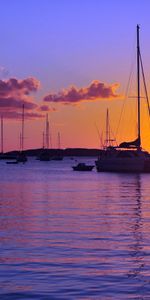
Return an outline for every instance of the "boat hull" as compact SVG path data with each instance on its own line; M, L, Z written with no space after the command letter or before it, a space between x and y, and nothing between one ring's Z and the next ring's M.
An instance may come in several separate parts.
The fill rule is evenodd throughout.
M82 165L84 166L76 165L78 166L74 166L72 167L74 171L92 171L94 167L93 165Z
M17 157L17 159L16 159L18 163L23 163L27 162L27 156L24 154L26 153L20 152Z
M99 159L95 162L96 168L98 172L111 172L136 173L140 173L145 172L149 173L150 171L150 159L144 160L146 159L141 158L129 159L124 158L124 159L115 158L111 159Z

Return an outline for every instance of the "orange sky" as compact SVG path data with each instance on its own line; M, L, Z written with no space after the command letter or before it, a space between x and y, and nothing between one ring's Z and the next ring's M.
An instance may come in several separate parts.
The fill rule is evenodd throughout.
M29 6L29 1L4 1L0 2L1 20L0 34L2 42L0 49L0 115L4 115L4 151L19 149L19 139L21 128L21 120L22 104L25 103L25 126L24 149L42 147L42 134L45 127L45 114L49 114L50 127L53 147L57 147L57 136L59 131L61 135L61 144L62 148L73 147L99 148L100 144L97 128L105 137L105 128L106 110L109 109L111 128L115 135L123 105L122 95L126 95L128 79L133 70L132 78L136 77L136 25L140 23L140 38L141 50L147 82L150 82L149 52L150 46L149 39L150 33L149 18L150 2L146 0L140 1L134 0L118 1L78 0L74 1L64 0L49 1L31 0ZM135 98L129 98L124 107L124 111L116 138L118 142L133 140L136 136L136 129L137 125L136 116ZM143 98L142 102L143 106L141 115L142 127L142 146L150 151L150 126ZM127 96L136 96L135 84L131 79L130 86Z

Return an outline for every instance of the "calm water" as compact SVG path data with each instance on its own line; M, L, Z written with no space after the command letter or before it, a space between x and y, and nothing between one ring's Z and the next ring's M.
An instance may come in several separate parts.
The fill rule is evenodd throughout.
M0 295L0 299L94 299L150 299L150 174L137 175L97 173L95 170L91 172L73 172L70 166L75 163L68 158L61 162L40 162L32 159L24 165L7 165L4 161L0 161Z

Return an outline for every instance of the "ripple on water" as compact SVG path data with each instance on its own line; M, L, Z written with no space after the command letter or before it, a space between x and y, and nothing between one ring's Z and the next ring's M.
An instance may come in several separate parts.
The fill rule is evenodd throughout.
M13 167L0 162L0 244L1 249L0 262L0 291L1 299L106 299L127 299L150 299L150 275L149 271L150 261L150 241L149 237L150 227L150 204L149 200L150 188L149 183L150 175L124 174L111 174L92 172L82 174L71 170L72 163L68 158L61 162L54 162L44 163L31 159L24 167L20 166Z

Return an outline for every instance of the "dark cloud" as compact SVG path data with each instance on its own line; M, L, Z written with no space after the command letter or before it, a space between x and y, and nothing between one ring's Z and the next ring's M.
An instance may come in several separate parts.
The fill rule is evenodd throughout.
M38 106L35 102L34 98L29 95L32 91L33 92L37 91L40 85L39 81L37 79L33 78L27 78L23 80L19 80L15 78L11 78L7 80L0 80L0 114L4 116L6 118L12 118L17 119L21 116L22 108L23 104L24 104L25 110L25 116L28 118L40 118L44 116L41 113L37 111L38 107Z
M52 111L56 111L56 109L52 107L51 109L48 105L42 104L44 105L39 106L38 110L41 111L45 112Z
M26 95L30 94L29 93L37 91L40 86L40 84L38 80L34 78L27 78L23 80L19 80L15 78L11 78L7 80L0 80L0 98L3 97L7 97L13 94L20 94L21 96Z
M31 110L37 108L37 104L36 104L32 102L26 101L22 99L18 99L11 97L7 97L9 98L0 98L0 108L5 108L10 109L14 108L17 109L21 109L23 104L24 104L25 109L27 109Z
M9 119L13 119L18 120L16 119L20 120L22 117L22 113L17 111L10 111L6 110L8 111L3 110L1 113L1 116L2 114L4 118ZM25 119L36 119L43 118L44 116L44 115L37 112L36 111L34 112L30 111L32 112L25 112Z
M87 87L79 88L79 89L74 86L72 86L67 89L65 89L58 93L51 93L48 95L44 97L43 101L48 102L62 103L67 104L71 104L78 103L82 101L88 101L101 100L108 99L106 100L117 99L123 96L116 93L116 89L120 86L119 85L118 83L108 85L97 80L95 80Z

